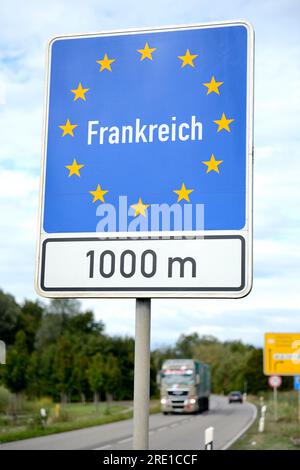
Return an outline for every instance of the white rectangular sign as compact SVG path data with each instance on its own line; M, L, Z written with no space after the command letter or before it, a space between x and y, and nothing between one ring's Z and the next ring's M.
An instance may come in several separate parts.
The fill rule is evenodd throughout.
M160 296L162 291L180 291L188 293L195 293L203 291L239 291L245 287L245 267L242 262L244 257L244 240L240 237L224 237L209 237L205 239L138 239L134 240L68 239L59 238L45 240L43 247L42 280L42 287L44 291L82 292L87 291L94 292L97 297L101 292L120 291L151 291L151 296Z

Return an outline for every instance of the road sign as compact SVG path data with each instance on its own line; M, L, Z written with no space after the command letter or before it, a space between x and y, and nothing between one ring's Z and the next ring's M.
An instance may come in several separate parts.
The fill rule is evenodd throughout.
M283 375L298 375L300 372L300 333L265 333L264 356L264 375L271 375L278 374Z
M273 388L279 388L281 386L282 382L282 380L280 376L277 376L273 375L275 376L270 376L268 379L269 386Z
M51 297L241 297L250 292L252 279L252 173L253 32L251 26L244 22L227 23L58 37L49 42L47 87L36 283L38 294Z
M300 391L300 375L296 375L298 376L294 376L294 390L296 391Z

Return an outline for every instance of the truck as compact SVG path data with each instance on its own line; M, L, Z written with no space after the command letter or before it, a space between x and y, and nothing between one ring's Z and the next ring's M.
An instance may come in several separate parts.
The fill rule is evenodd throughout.
M190 359L168 359L163 362L161 370L158 376L158 383L160 387L160 398L161 410L163 414L176 413L195 413L209 410L209 402L211 385L210 376L210 367L198 360Z

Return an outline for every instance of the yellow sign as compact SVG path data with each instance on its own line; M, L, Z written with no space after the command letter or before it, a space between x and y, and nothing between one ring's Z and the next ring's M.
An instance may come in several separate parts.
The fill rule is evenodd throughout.
M300 333L265 333L264 356L264 375L300 375Z

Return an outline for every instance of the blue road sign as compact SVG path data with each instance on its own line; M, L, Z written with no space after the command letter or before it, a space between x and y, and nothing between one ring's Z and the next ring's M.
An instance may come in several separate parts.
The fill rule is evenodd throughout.
M300 375L296 375L295 377L294 375L294 390L299 391L300 391Z
M237 24L218 27L184 29L128 34L80 37L71 39L57 38L52 42L50 53L49 102L47 126L45 196L43 227L47 233L63 233L109 231L127 231L130 221L139 215L143 228L148 217L148 231L164 230L162 221L151 222L151 207L163 204L203 206L204 220L197 224L195 210L188 224L182 225L182 230L240 230L244 228L246 219L247 155L247 58L249 45L247 25ZM112 205L116 212L115 222L104 224L99 223L105 210L98 207L104 204ZM130 212L125 222L123 214L126 209ZM139 224L134 224L134 230L140 230ZM170 230L179 228L173 225Z
M226 23L145 30L112 32L55 38L49 44L39 243L38 247L36 285L39 295L85 297L93 296L162 297L241 297L250 292L252 275L252 170L253 34L251 26L244 22Z

